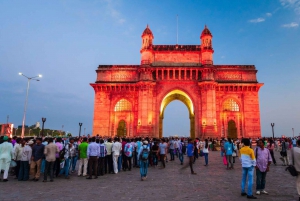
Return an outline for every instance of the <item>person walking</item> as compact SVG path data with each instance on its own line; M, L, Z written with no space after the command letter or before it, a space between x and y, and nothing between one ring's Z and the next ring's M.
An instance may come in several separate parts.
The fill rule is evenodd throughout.
M205 139L205 143L204 144L203 149L202 149L205 160L205 165L203 166L208 166L208 154L209 152L208 139Z
M195 156L194 152L195 148L194 147L194 143L192 139L188 139L187 154L187 155L189 159L189 164L191 172L191 174L196 175L196 174L193 169L194 157L195 157L194 154Z
M229 137L227 142L225 142L224 146L225 156L226 154L227 166L227 170L233 169L233 160L232 153L233 155L234 146L231 140L231 137L230 139Z
M18 181L27 181L29 178L29 168L31 160L32 152L32 148L29 146L33 144L33 141L29 141L26 146L26 140L22 138L19 148L21 148L21 151L20 156L21 154L20 161L20 167L18 177Z
M274 156L274 146L275 148L274 144L275 144L272 138L271 140L270 138L269 143L267 147L269 151L272 158L273 164L276 165L276 160Z
M264 194L269 194L267 193L269 192L265 191L266 177L268 170L269 172L269 167L272 161L272 159L269 150L266 148L265 147L263 142L260 138L260 140L258 140L258 147L256 147L255 152L256 164L255 169L256 167L256 193L257 195Z
M12 159L16 161L17 166L16 166L14 171L16 176L16 179L18 179L19 172L21 164L19 163L21 163L22 151L23 147L21 145L21 140L22 140L21 138L17 138L15 141L15 143L12 143L13 145L14 158Z
M44 177L43 182L47 182L47 178L49 171L50 173L50 182L53 182L54 174L54 166L56 159L56 154L59 153L59 149L53 142L53 138L49 138L48 140L48 144L45 146L44 151L45 159L46 163L45 164Z
M159 149L157 141L154 141L152 146L151 149L152 156L153 162L154 167L157 167L158 163L158 149Z
M75 154L75 148L72 143L67 143L65 146L64 163L63 169L61 169L60 174L63 175L63 174L65 175L65 179L70 179L69 172L70 167L71 163L71 159Z
M95 142L96 140L94 136L92 139L91 137L91 142L88 146L87 152L87 156L89 165L89 177L85 178L88 179L92 179L92 176L94 172L94 179L96 179L98 178L97 174L98 158L100 155L100 149L99 145Z
M177 142L177 146L178 146L177 150L178 154L178 157L180 161L180 163L182 166L184 161L183 152L186 150L183 150L184 144L182 138L181 140Z
M253 182L253 176L254 168L256 165L256 161L253 149L250 148L250 141L248 138L244 138L243 141L244 146L240 149L240 158L242 165L242 172L241 191L241 195L244 196L248 195L247 196L248 199L257 199L257 197L253 196L252 190ZM245 189L247 177L248 177L248 190L246 194Z
M281 151L280 153L282 157L280 158L283 162L283 166L285 166L289 165L288 151L289 143L287 139L283 139L281 145L282 150Z
M0 144L0 173L1 175L1 170L4 170L3 179L4 182L7 182L8 180L8 173L11 161L13 157L13 146L12 144L8 142L8 138L9 137L5 136L3 138L3 142L4 143Z
M299 138L296 142L296 147L293 147L292 150L292 158L291 156L292 160L292 164L293 164L295 168L298 173L298 175L296 181L296 186L299 198L299 201L300 201L300 140Z
M87 154L88 145L89 145L87 142L87 138L85 137L84 136L83 141L78 147L79 164L78 171L78 176L84 176L84 178L87 174L87 167L88 163Z
M170 157L170 161L174 161L175 159L174 154L175 156L174 152L175 148L175 142L173 136L169 142L169 149Z
M149 161L148 158L149 160L150 148L148 146L148 141L144 140L146 141L143 141L143 145L140 148L139 153L138 151L138 156L140 163L140 168L141 180L143 181L147 179L147 174L149 162L148 164Z
M127 171L125 170L129 169L127 170L131 171L132 165L131 158L132 160L133 151L133 147L129 139L126 139L127 142L124 147L124 160L125 158L124 165L126 167L123 167L123 170Z
M30 166L30 170L33 182L34 181L39 181L41 168L41 163L44 156L44 147L45 147L42 143L42 138L36 138L36 144L33 146L32 151L32 156Z
M78 158L78 145L74 138L70 138L70 145L71 143L73 148L74 146L74 152L71 157L71 162L70 162L72 170L71 169L71 173L74 173L75 171L76 166Z
M165 143L165 139L163 138L162 137L161 142L159 145L158 153L160 158L161 164L162 162L162 167L160 168L165 168L165 158L167 151L167 144Z

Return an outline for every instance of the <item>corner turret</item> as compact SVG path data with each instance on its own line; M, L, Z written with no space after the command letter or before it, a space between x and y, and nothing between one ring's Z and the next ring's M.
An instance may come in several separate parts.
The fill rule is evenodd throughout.
M212 65L213 63L213 55L214 51L212 45L212 37L213 37L210 31L205 24L205 27L201 34L200 38L201 40L201 63L204 65Z
M152 52L152 46L154 37L151 30L150 29L148 25L147 26L143 33L141 37L142 37L142 46L140 51L141 55L141 64L148 64L152 63L153 59Z

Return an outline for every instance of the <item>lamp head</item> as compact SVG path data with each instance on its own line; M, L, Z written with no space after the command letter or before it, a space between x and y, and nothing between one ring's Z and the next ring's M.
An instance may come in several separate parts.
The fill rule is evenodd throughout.
M43 76L40 74L37 76L41 78Z
M22 75L24 75L20 72L17 74Z

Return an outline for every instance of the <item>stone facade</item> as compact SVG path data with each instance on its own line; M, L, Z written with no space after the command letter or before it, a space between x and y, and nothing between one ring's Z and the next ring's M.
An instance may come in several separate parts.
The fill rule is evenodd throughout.
M200 37L201 45L153 45L154 36L148 25L142 34L141 65L100 65L96 71L97 75L97 81L91 84L95 91L94 110L93 135L99 134L108 136L125 135L130 137L137 136L148 136L159 137L163 136L162 131L165 107L173 100L180 100L188 107L190 121L190 136L203 138L210 137L254 137L261 136L260 120L259 97L258 92L263 83L258 83L256 76L257 71L254 65L213 65L213 56L212 35L206 25Z

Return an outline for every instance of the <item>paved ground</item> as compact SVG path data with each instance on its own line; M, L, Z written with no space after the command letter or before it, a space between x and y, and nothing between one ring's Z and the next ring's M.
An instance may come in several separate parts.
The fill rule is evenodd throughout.
M145 182L140 180L139 169L134 168L132 171L121 172L116 175L106 175L97 179L87 180L82 177L77 177L76 174L72 175L70 181L59 177L52 182L43 183L42 181L36 182L29 181L25 182L19 182L10 177L8 183L0 182L0 201L15 200L98 200L104 201L123 200L140 200L144 201L151 200L193 200L197 201L202 200L209 200L213 201L224 200L228 200L232 201L239 200L247 200L247 198L240 196L241 166L237 159L234 170L226 170L223 164L220 156L220 152L210 152L209 157L209 166L204 168L204 158L200 157L194 166L195 171L198 175L191 175L189 168L182 170L177 157L174 162L168 162L166 169L161 169L150 167L148 171L148 178ZM270 195L261 195L257 197L261 200L276 200L281 201L298 200L296 188L296 179L286 172L279 159L279 154L277 151L276 155L278 166L271 165L270 171L267 176L266 190Z

